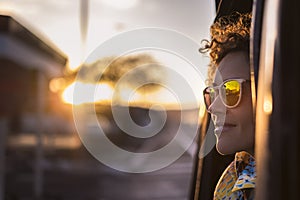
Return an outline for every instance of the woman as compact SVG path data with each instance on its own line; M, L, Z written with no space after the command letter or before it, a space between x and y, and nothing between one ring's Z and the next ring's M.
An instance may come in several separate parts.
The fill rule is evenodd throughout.
M211 114L211 118L215 126L215 134L217 138L217 142L216 147L219 153L224 155L229 154L236 153L235 159L226 169L219 180L214 193L214 199L252 199L254 195L254 191L256 176L254 154L254 123L252 109L252 103L250 77L249 48L249 41L251 18L251 14L244 14L234 13L229 16L225 16L218 19L211 27L211 41L206 41L205 47L201 49L201 52L210 51L210 63L208 79L210 86L203 91L207 111Z

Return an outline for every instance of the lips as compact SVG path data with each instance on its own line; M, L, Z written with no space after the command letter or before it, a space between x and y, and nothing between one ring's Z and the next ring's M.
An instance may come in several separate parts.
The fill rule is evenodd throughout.
M226 123L225 122L224 127L235 127L237 125L234 124Z
M235 127L236 127L236 125L228 123L225 123L223 127L223 128L222 132L226 132Z

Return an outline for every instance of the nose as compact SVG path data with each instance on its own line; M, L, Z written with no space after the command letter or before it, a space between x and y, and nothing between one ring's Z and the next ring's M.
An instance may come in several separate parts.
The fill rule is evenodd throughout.
M226 107L222 102L221 97L220 99L220 95L218 95L208 108L208 112L212 114L224 114L226 111Z
M215 125L220 124L224 124L225 120L226 114L227 109L225 105L223 104L221 99L220 96L217 96L215 100L212 103L208 109L208 112L211 113L211 118L214 124Z

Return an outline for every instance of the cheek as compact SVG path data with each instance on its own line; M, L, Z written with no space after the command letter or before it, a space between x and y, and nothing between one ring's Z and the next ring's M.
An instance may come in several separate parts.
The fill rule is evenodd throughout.
M246 101L243 101L241 105L238 109L236 114L238 122L240 125L240 126L244 127L244 128L249 126L253 124L253 116L252 101L248 99L247 100L243 99Z
M237 118L238 121L240 134L243 139L246 142L244 143L249 143L249 145L254 143L254 124L253 113L251 96L249 95L247 99L244 99L243 103L239 109L239 111L237 115L236 114Z
M242 122L246 124L252 124L253 120L253 114L252 99L251 92L250 88L245 88L244 91L246 92L243 92L242 97L240 104L237 109L238 113Z
M252 109L249 109L245 111L240 115L239 122L239 130L242 137L245 137L245 140L247 140L253 137L254 135L254 122L253 118Z
M243 125L243 126L252 125L253 123L253 112L252 105L251 101L244 103L246 104L242 109L241 108L239 113L240 121Z

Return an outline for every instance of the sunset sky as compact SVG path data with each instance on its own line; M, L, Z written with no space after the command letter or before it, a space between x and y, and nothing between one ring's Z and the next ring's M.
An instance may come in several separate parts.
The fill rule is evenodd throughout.
M87 31L85 49L82 45L82 29L80 29L80 0L0 0L0 11L7 11L18 17L32 28L32 30L42 35L50 41L69 57L69 68L76 68L97 47L117 34L139 28L154 27L177 31L200 44L201 40L208 38L209 26L213 19L215 6L214 1L206 0L88 0ZM203 66L207 64L207 60L203 59ZM172 82L172 77L169 84L177 84ZM200 80L195 80L195 85ZM176 64L172 63L176 69Z
M204 0L115 0L89 0L89 10L87 44L87 54L103 42L119 32L145 27L158 27L170 29L178 31L199 42L204 38L207 38L209 24L211 23L214 9L214 1ZM80 62L81 54L80 17L80 0L0 0L0 10L10 10L16 15L22 18L33 27L50 39L53 43L70 57L71 66L75 66Z

